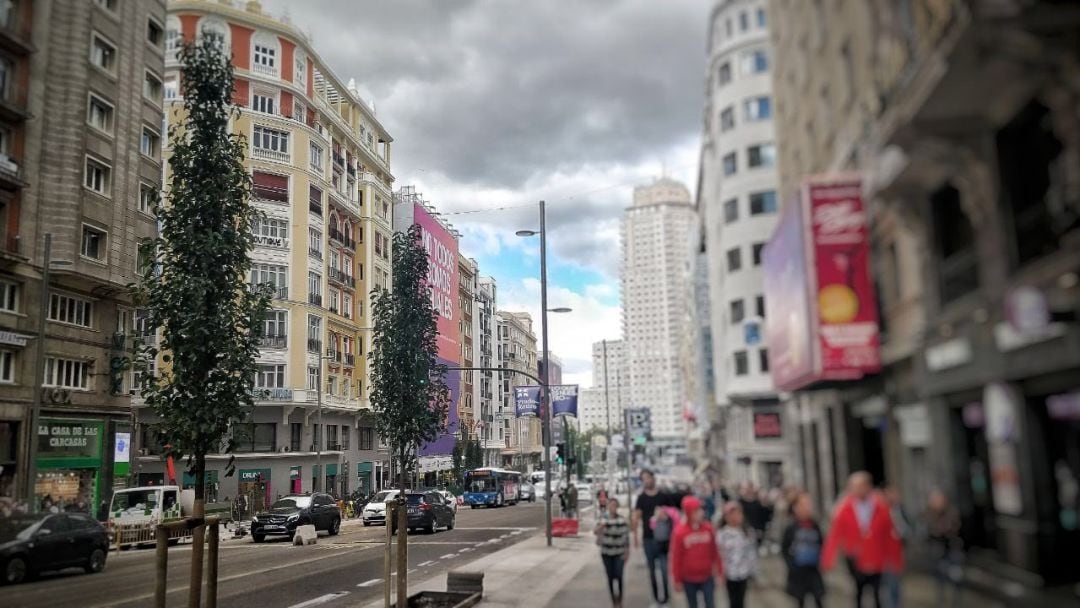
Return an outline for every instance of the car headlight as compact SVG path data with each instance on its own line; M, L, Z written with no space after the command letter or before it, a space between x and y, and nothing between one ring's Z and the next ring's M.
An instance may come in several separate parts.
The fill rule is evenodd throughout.
M288 521L297 521L299 518L299 514L297 513L289 516L288 517Z

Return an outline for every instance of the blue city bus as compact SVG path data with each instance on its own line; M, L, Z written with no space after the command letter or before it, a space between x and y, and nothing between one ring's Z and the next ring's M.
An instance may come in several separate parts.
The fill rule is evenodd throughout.
M495 468L480 468L465 472L465 490L463 495L464 503L475 509L480 506L497 507L516 504L520 499L520 489L523 475L519 472Z

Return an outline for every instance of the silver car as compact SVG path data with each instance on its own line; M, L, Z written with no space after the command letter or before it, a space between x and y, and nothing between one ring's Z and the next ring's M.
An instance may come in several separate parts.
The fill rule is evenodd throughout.
M387 502L396 499L401 492L398 490L386 490L377 493L364 507L362 514L363 525L368 526L375 524L385 524L386 520Z
M536 489L531 482L523 482L519 489L519 493L521 501L526 502L535 502L536 498Z

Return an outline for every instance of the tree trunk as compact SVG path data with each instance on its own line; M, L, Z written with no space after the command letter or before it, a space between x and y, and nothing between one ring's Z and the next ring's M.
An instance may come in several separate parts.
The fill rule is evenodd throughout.
M408 584L407 579L407 535L408 528L406 500L405 494L408 488L407 482L408 472L408 447L402 446L400 454L400 464L399 471L401 492L399 496L397 515L398 526L397 581L397 606L403 607L407 605Z
M188 608L200 608L201 602L204 543L205 537L205 524L201 523L193 529L192 540L191 571L189 590ZM195 496L192 517L197 520L202 520L205 516L205 454L195 454L195 469L194 473L195 483Z

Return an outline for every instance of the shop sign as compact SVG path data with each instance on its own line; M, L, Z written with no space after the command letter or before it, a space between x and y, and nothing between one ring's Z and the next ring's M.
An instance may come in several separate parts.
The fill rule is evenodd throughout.
M1071 393L1054 395L1047 398L1047 407L1050 418L1055 420L1072 421L1076 421L1080 420L1080 391Z
M1009 292L1006 298L1005 306L1008 323L1020 333L1027 333L1038 332L1050 324L1051 316L1046 296L1041 290L1031 286L1021 286Z
M70 420L43 420L38 427L38 453L40 457L53 458L100 458L101 437L103 433L103 425L99 422L78 421Z
M263 481L269 481L271 476L271 469L254 469L252 470L240 470L238 476L239 482L244 483L253 483Z
M29 337L6 330L0 330L0 343L15 346L24 347L27 343Z
M291 466L290 469L290 480L301 479L301 466Z
M1019 419L1023 400L1015 386L1002 383L993 383L985 387L983 400L986 417L985 431L987 439L994 509L997 513L1018 516L1023 512L1023 505L1019 474L1019 461L1017 444L1021 437Z
M932 372L938 372L957 367L970 363L973 357L973 352L969 339L960 337L952 339L926 348L924 355L927 369Z
M901 444L906 447L926 447L930 445L931 433L928 409L925 404L914 404L896 407L893 412L899 424Z
M763 439L782 438L783 434L782 429L781 414L778 412L755 412L753 415L753 426L755 439Z
M114 446L114 463L126 463L130 462L130 445L131 441L129 432L117 432L116 434Z

